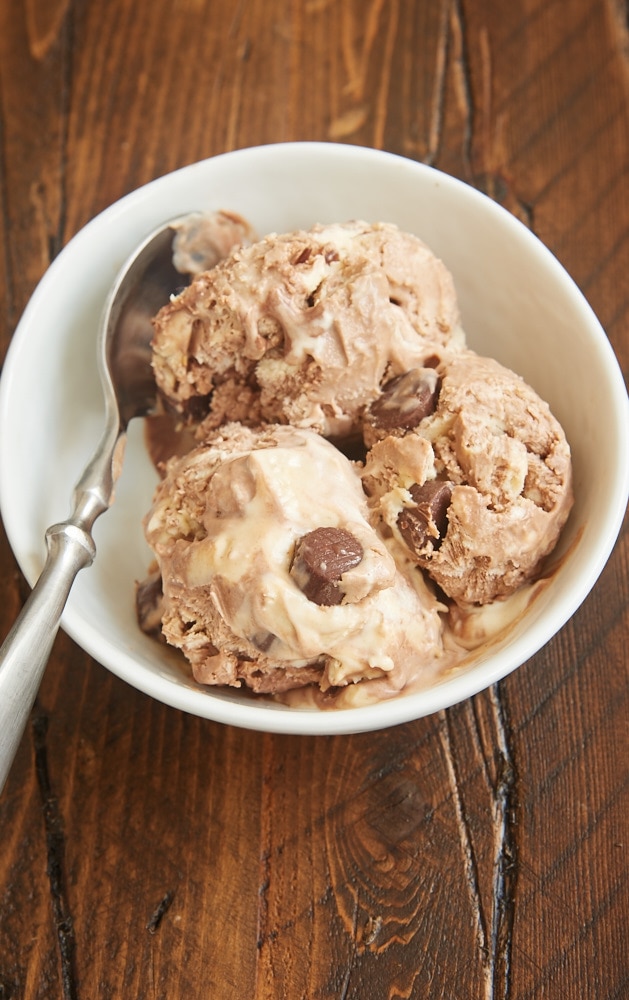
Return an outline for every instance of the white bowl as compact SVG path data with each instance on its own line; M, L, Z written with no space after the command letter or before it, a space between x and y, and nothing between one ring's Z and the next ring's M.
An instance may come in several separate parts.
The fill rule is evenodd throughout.
M139 524L150 502L155 476L143 447L141 421L132 426L115 506L96 523L97 560L77 577L61 625L88 653L130 684L168 704L200 716L243 727L276 732L332 734L377 729L432 713L474 694L508 674L539 650L575 612L595 583L615 542L627 503L629 467L629 408L624 382L606 336L579 290L551 253L511 215L474 189L433 169L387 153L347 145L295 143L240 150L183 168L126 196L94 219L72 239L44 276L25 311L12 342L0 384L0 507L9 539L26 579L32 584L42 569L46 526L69 516L71 490L99 437L103 418L95 355L96 332L105 294L132 248L156 225L183 212L227 208L247 216L260 234L349 219L393 222L423 238L452 270L470 346L519 372L546 399L564 426L573 451L576 503L560 544L558 567L552 581L505 636L475 656L471 665L428 690L369 706L335 711L295 710L255 699L243 692L200 688L183 673L174 654L140 633L135 620L134 581L142 578L151 558Z

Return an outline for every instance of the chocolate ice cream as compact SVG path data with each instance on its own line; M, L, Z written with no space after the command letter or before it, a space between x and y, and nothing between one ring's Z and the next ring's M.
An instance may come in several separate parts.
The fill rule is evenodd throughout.
M247 224L225 212L224 244L210 235L209 243L227 256L202 272L157 315L154 324L154 371L164 405L187 430L150 452L169 456L144 528L158 564L139 593L140 619L147 632L161 622L161 636L184 652L199 683L245 687L299 704L356 704L429 683L461 664L470 650L502 631L538 591L543 562L556 543L573 501L570 450L562 429L540 397L514 373L466 347L451 275L422 241L390 225L354 222L271 236L253 244ZM194 227L191 255L178 258L191 271L200 261ZM362 444L356 462L347 457L357 436Z
M327 436L345 436L359 429L361 410L378 395L382 381L422 364L438 348L464 342L453 284L445 265L418 239L390 225L353 222L270 236L252 246L238 249L211 270L199 275L188 288L163 308L155 320L154 367L158 387L167 405L196 422L207 412L206 430L235 418L253 425L262 421L305 426Z
M238 246L248 246L257 241L257 234L248 221L238 214L221 210L205 213L191 213L175 226L176 234L173 243L173 264L176 270L183 274L194 276L212 268Z
M169 643L181 648L192 665L195 678L204 684L246 685L259 692L277 692L315 682L322 689L387 675L391 686L411 668L416 675L442 654L439 604L420 578L410 582L399 570L392 555L369 522L367 505L357 468L330 443L313 432L281 425L252 430L231 423L183 458L171 460L145 523L146 536L155 553L163 580L163 633Z
M570 450L563 431L546 404L522 379L495 361L463 350L442 360L436 369L416 370L383 387L382 394L365 416L365 437L372 444L362 478L372 506L391 534L391 547L398 547L430 575L447 596L462 604L482 604L511 593L534 575L544 557L553 549L573 503Z

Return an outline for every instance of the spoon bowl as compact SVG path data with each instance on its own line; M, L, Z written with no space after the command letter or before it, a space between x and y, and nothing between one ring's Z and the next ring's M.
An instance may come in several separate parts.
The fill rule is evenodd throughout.
M98 446L75 488L71 515L66 521L52 525L46 532L47 557L43 570L21 612L0 649L0 793L3 788L42 678L73 582L80 569L92 563L96 553L92 532L95 520L111 506L116 482L120 473L128 425L133 418L148 415L155 407L156 389L151 366L151 318L168 299L170 293L183 283L182 275L173 267L173 241L179 220L175 219L153 231L139 246L122 267L107 297L98 334L98 361L100 378L105 398L105 427Z

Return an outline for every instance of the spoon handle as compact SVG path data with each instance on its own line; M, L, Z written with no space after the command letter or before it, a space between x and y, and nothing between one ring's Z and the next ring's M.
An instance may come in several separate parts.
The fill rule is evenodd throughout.
M90 533L71 522L51 526L46 533L47 557L44 568L28 599L0 649L0 793L3 788L33 705L73 582L80 569L91 564L95 554L95 547Z

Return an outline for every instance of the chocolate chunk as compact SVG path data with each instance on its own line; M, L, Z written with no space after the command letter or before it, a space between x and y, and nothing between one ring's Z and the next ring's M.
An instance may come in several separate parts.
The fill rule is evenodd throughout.
M307 262L310 258L312 254L312 249L310 246L306 246L295 258L293 262L294 265L298 265Z
M276 637L272 632L260 632L251 637L251 641L253 644L260 652L267 653L275 640Z
M210 407L211 397L211 392L205 395L192 396L182 402L180 409L180 414L186 424L198 423L208 415Z
M369 410L372 423L377 428L386 430L399 429L414 429L426 417L435 411L441 381L433 368L416 368L393 378L384 385L381 396L372 403Z
M436 368L442 363L442 359L438 354L433 354L423 359L423 367L428 369L432 369Z
M452 494L452 484L446 481L432 480L421 485L415 484L410 488L410 494L416 505L402 509L397 518L397 526L404 541L408 547L416 556L427 555L438 547L446 533L448 524L447 513Z
M342 528L330 527L320 527L304 535L297 543L290 574L308 599L317 604L329 606L341 604L344 594L339 582L343 574L360 563L363 556L363 550L359 541L349 532Z
M136 585L136 613L139 625L142 631L151 636L161 636L161 630L163 607L163 601L162 578L159 570L155 570L144 580Z

